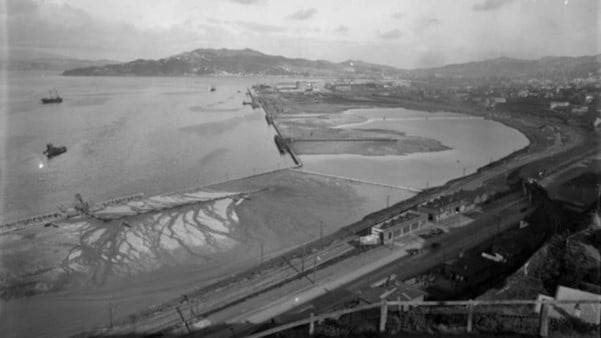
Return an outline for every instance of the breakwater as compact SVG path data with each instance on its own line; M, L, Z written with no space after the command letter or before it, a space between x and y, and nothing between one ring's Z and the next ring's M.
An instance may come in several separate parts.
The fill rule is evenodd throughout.
M0 234L32 226L40 226L54 222L58 222L73 217L80 215L80 213L76 211L74 207L69 208L63 208L56 212L49 213L32 216L11 221L0 224ZM90 208L90 210L99 210L111 206L142 199L145 195L141 193L128 195L98 202L93 204Z

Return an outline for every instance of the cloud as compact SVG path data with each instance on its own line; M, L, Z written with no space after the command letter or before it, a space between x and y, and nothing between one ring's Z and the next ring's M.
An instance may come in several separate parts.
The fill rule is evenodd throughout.
M289 29L284 26L273 25L267 24L248 21L238 20L223 20L211 18L206 21L209 23L217 25L223 28L236 28L257 33L280 33Z
M231 2L244 5L253 5L258 4L264 1L262 0L230 0L230 2Z
M345 34L349 32L349 28L348 27L344 25L340 25L334 30L336 33Z
M394 29L387 32L380 34L380 38L385 39L397 39L401 37L402 35L401 31L398 29Z
M260 33L278 33L287 30L287 28L283 26L272 25L253 22L243 21L233 21L227 22L225 23L230 23L252 31Z
M472 8L473 10L478 11L490 11L498 9L513 2L515 0L484 0L483 2L474 4Z
M295 12L287 16L286 18L290 20L307 20L313 17L318 11L317 9L313 8L309 8L307 9L302 9Z
M396 12L392 14L392 18L398 20L399 20L405 17L405 14L400 12Z
M439 24L440 22L441 21L436 18L421 18L415 22L414 29L415 33L420 34L432 27Z

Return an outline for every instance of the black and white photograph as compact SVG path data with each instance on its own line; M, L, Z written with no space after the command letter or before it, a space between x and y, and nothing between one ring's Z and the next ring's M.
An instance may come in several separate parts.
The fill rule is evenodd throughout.
M0 0L0 336L8 338L69 337L421 337L522 337L587 338L601 335L601 1L589 0Z

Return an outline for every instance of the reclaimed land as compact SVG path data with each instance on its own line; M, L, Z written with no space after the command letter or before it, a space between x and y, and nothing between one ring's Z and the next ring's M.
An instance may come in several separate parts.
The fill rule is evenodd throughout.
M361 128L343 128L345 125L364 122L364 118L354 115L340 114L344 111L355 108L370 108L382 106L378 101L363 100L359 103L352 100L333 102L328 98L325 102L309 100L305 94L284 93L262 90L259 99L267 115L276 122L284 137L288 139L295 152L300 155L321 154L349 154L369 156L402 155L419 152L429 152L442 151L450 149L437 140L419 136L415 136L392 130Z

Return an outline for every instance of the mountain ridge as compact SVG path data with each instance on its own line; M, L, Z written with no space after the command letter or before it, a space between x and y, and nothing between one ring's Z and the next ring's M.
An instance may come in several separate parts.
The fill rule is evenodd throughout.
M562 56L549 56L534 60L525 60L507 57L453 64L437 67L408 70L351 59L341 62L334 62L326 60L312 60L301 58L289 58L284 56L266 54L250 48L240 49L227 49L199 48L159 59L138 59L123 63L104 65L97 65L66 70L62 75L71 76L184 76L207 75L261 75L306 76L360 77L379 78L389 76L416 78L438 77L455 78L476 78L499 77L519 78L530 77L583 77L600 73L601 55L593 55L576 57Z

